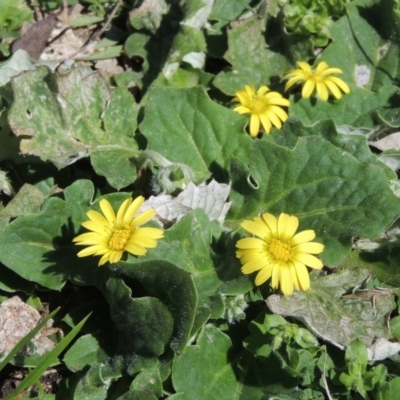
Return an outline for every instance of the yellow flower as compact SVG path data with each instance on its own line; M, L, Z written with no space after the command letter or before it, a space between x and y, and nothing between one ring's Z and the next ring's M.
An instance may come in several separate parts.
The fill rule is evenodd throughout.
M77 253L79 257L84 257L92 255L98 256L102 256L98 265L101 266L107 262L116 263L121 259L124 250L134 255L141 256L147 253L147 248L153 248L157 246L157 239L162 238L164 234L162 229L147 227L138 227L153 218L156 214L156 210L148 210L135 217L134 217L144 201L143 197L139 196L132 202L131 198L124 201L120 207L116 216L110 203L104 199L100 201L100 207L104 216L97 211L91 210L86 213L90 220L82 223L82 226L91 231L77 236L72 240L78 245L91 246Z
M245 88L236 92L236 96L232 101L240 102L240 105L232 109L240 114L250 114L250 135L253 137L257 136L259 132L261 123L264 130L268 135L271 131L273 125L280 130L283 122L288 118L287 114L280 106L288 107L290 104L289 100L285 99L277 92L271 92L267 86L261 86L256 93L254 86L250 85L246 85Z
M306 266L316 269L320 269L324 266L321 261L312 254L320 254L324 248L322 244L310 241L315 238L315 231L307 230L295 234L298 227L299 221L297 217L282 213L278 218L266 212L260 217L255 217L252 221L248 220L242 221L241 227L259 238L252 237L241 239L236 243L237 250L236 255L242 263L242 273L247 274L259 271L255 279L255 284L259 286L272 277L271 287L276 288L280 285L282 292L286 295L293 295L293 286L298 290L308 290L310 286L309 274Z
M327 101L329 96L329 90L335 98L340 99L342 95L341 91L347 94L351 91L348 86L342 79L331 75L342 73L342 70L338 68L330 68L326 62L320 62L314 71L308 63L304 62L296 62L300 68L292 70L292 71L285 75L283 79L289 79L285 86L285 91L286 91L295 84L300 83L304 83L302 91L302 98L309 98L316 88L316 90L322 101Z

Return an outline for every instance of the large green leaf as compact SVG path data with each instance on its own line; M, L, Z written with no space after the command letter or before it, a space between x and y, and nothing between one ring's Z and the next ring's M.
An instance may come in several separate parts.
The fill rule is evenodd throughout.
M120 262L116 268L120 272L121 276L133 279L147 290L147 293L156 297L162 301L167 307L174 319L174 328L170 344L171 348L175 351L182 351L189 341L197 306L197 294L193 279L189 273L169 262L158 260L140 262L140 258L137 264L132 264L124 262Z
M333 118L336 124L372 127L378 123L377 115L389 113L384 119L393 123L393 111L400 109L400 103L395 85L400 76L399 61L400 48L398 44L399 30L399 17L394 10L394 2L390 0L379 2L362 0L353 2L347 5L347 15L338 20L330 29L332 37L332 42L322 53L316 62L325 61L331 66L339 68L344 72L340 77L350 85L350 94L344 95L342 99L323 102L315 98L299 100L295 97L290 110L292 116L297 116L307 125L328 118ZM395 119L398 125L397 115Z
M24 184L16 195L7 205L2 211L1 209L0 216L3 217L14 218L18 216L27 214L31 212L38 212L45 198L44 194L37 188L29 184Z
M20 147L22 153L39 156L43 161L51 160L59 169L93 153L95 171L105 176L113 186L119 189L133 182L137 176L131 159L138 155L137 145L133 137L136 126L137 107L133 98L125 88L118 88L112 93L104 78L88 69L79 68L65 74L53 74L47 67L39 67L35 70L24 72L12 79L12 87L14 94L14 102L9 114L10 125L16 136L23 136Z
M156 151L171 161L183 163L189 166L196 172L205 174L210 170L217 179L228 181L227 170L229 157L233 155L240 159L247 160L249 156L249 151L253 140L244 132L245 118L221 106L209 99L204 89L200 87L195 87L188 89L156 88L151 91L145 113L145 117L140 129L148 140L148 149Z
M276 140L276 143L282 146L293 148L296 146L299 137L313 135L321 137L340 149L355 157L359 161L364 164L375 164L383 169L388 179L396 180L397 176L393 170L383 164L376 155L372 153L368 145L367 137L357 134L339 134L333 120L325 120L318 122L311 126L305 126L296 118L290 118L285 123Z
M382 86L391 84L400 77L399 60L399 47L398 43L399 31L399 20L398 11L394 11L395 1L387 0L379 2L362 0L353 2L346 6L347 14L333 25L330 29L333 42L322 52L321 59L331 65L342 69L343 73L342 77L348 82L355 83L360 87L376 90Z
M66 201L55 197L49 198L39 212L23 215L11 222L0 234L0 261L10 269L26 279L40 284L45 287L55 290L61 289L67 279L79 284L92 284L96 258L81 259L76 256L78 248L72 244L72 239L78 232L81 222L86 219L84 215L89 210L94 190L91 181L79 180L65 190Z
M308 126L327 119L332 119L336 125L348 125L356 127L374 127L378 122L378 117L377 109L387 109L394 101L398 104L396 95L398 91L397 86L389 85L380 88L377 92L372 92L366 89L360 88L354 85L349 85L351 89L350 93L345 95L339 100L334 100L325 102L315 97L307 99L299 98L297 95L291 98L290 116L299 118L303 124Z
M208 325L202 330L195 345L187 347L183 354L175 358L172 371L172 381L177 394L170 397L170 399L183 400L193 399L193 393L196 393L196 399L224 400L239 399L263 399L270 397L267 395L290 393L297 385L297 380L290 378L285 372L281 370L276 360L268 360L268 363L257 361L247 353L238 358L234 357L231 339L215 327ZM197 365L205 368L192 368Z
M347 347L354 339L359 339L367 346L371 346L376 337L389 339L391 335L388 326L388 317L395 307L394 293L389 291L369 290L352 291L357 285L361 285L369 276L369 271L364 269L349 270L327 276L314 279L310 289L305 292L295 292L293 296L270 295L266 301L268 306L273 313L294 317L303 321L312 332L319 337L341 348Z
M197 209L188 214L171 228L165 231L165 237L159 241L158 246L139 260L129 256L128 261L140 264L143 260L152 260L155 265L160 260L165 260L191 274L198 294L198 307L203 307L209 309L213 318L218 318L223 316L224 307L220 298L221 294L243 294L250 290L252 286L248 278L240 274L240 264L237 258L224 255L222 260L212 252L211 247L213 229L212 225L202 209Z
M145 359L152 359L163 354L173 335L174 323L173 317L167 306L163 302L157 298L148 296L142 297L132 297L132 290L118 274L106 269L99 269L97 275L97 285L103 293L110 305L110 311L116 328L117 334L118 351L131 356L143 357Z
M344 258L351 248L353 235L373 238L379 236L398 215L400 202L394 195L387 184L387 177L380 166L371 164L362 164L351 155L321 138L310 136L299 139L295 148L291 150L266 142L255 142L252 151L252 159L248 167L238 162L233 162L231 170L233 179L231 198L233 202L231 209L231 220L237 222L245 218L251 218L262 212L269 212L278 216L281 212L297 215L300 220L300 229L314 229L318 239L326 246L321 256L328 265L335 265Z
M224 57L232 66L219 73L212 84L231 96L237 91L250 84L257 86L273 84L277 85L284 73L291 69L296 60L310 56L311 41L301 38L296 43L296 36L285 33L277 19L269 19L266 27L267 16L253 15L246 19L241 19L232 23L232 29L228 31L228 50Z

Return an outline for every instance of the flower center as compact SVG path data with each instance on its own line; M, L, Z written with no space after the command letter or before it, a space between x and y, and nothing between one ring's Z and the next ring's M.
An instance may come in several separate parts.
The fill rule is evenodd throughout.
M126 227L122 227L113 230L111 237L109 240L108 245L109 249L116 251L120 251L124 250L126 244L130 238L131 234L131 229Z
M250 103L248 108L255 114L257 114L265 112L266 104L264 99L256 97L254 97L254 98L250 100Z
M320 75L321 74L315 72L311 72L308 77L308 79L309 79L315 82L320 82L324 80L324 77Z
M292 246L288 243L286 243L276 239L272 239L272 240L269 245L268 249L270 253L277 261L281 261L285 262L293 258L293 253Z

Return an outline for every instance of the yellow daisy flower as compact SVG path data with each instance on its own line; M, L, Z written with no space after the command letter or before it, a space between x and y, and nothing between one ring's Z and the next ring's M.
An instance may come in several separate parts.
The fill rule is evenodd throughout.
M309 274L306 266L316 269L320 269L324 266L321 261L312 254L320 254L324 248L322 244L310 241L315 238L315 231L307 230L295 234L299 224L299 218L283 213L278 218L266 212L260 217L255 217L252 221L248 220L242 221L241 227L259 238L252 237L241 239L236 243L237 250L236 255L242 263L242 273L247 274L259 271L255 279L255 284L259 286L272 277L271 287L276 288L280 285L282 292L286 295L293 295L293 286L298 290L308 290L310 286Z
M254 86L246 84L245 89L240 90L235 93L236 97L232 101L238 102L241 104L233 109L233 110L240 114L250 114L250 135L255 138L258 134L260 129L260 123L268 135L271 131L272 125L281 130L282 124L288 117L287 113L280 107L283 106L288 107L291 103L277 92L271 92L267 86L261 86L256 93Z
M77 236L73 240L77 245L90 246L78 253L78 257L84 257L92 255L102 255L98 265L101 266L107 262L116 263L121 259L124 250L134 255L141 256L147 253L147 248L154 248L158 245L156 239L162 238L164 234L162 229L147 227L138 227L153 218L156 214L156 210L148 210L135 217L134 217L144 201L144 197L139 196L133 202L131 198L124 201L120 207L116 216L110 203L103 198L100 202L100 207L104 216L97 211L91 210L86 213L90 220L82 223L82 226L91 231Z
M330 91L336 99L340 99L342 96L342 92L348 94L350 90L347 84L341 79L335 76L331 76L334 74L341 74L342 70L338 68L330 68L326 62L320 62L314 71L309 64L305 62L296 62L300 68L292 70L292 71L285 75L283 79L289 79L285 86L285 91L286 91L295 84L300 83L304 83L302 91L302 98L309 98L316 88L316 90L322 101L327 101L329 96Z

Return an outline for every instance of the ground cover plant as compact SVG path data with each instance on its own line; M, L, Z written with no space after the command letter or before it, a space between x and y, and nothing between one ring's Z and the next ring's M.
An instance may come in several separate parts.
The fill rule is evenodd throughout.
M368 399L397 400L400 387L400 318L399 314L400 262L400 186L397 173L400 167L400 4L394 0L257 1L251 0L36 1L32 2L0 0L0 380L1 398L177 400L285 399L322 400Z

